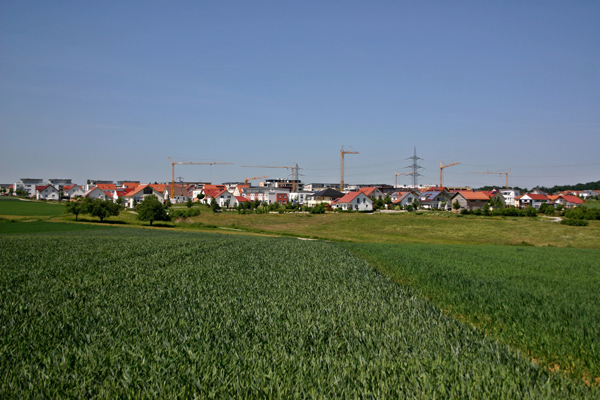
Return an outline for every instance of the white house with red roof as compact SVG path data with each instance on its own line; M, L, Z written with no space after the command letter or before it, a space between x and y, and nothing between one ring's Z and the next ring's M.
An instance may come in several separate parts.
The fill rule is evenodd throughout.
M53 186L48 184L41 186L36 186L35 196L37 200L60 200L60 194L58 190Z
M117 202L119 198L123 198L123 202L124 200L124 196L134 190L133 188L129 188L126 187L122 188L117 188L112 195L112 201L116 203Z
M561 205L567 208L572 208L583 205L586 202L578 196L570 195L565 195L561 194L556 196L548 196L553 201L554 205Z
M364 193L370 198L373 200L379 199L379 198L383 199L385 196L383 192L376 187L364 187L359 189L359 191Z
M235 196L230 192L226 190L213 189L209 189L205 191L205 198L201 200L206 204L211 204L213 200L221 207L225 207L226 208L231 207L235 207L237 204L237 200Z
M63 187L63 196L68 198L71 199L78 197L82 197L85 193L84 189L81 186L74 184L66 186Z
M105 200L107 199L107 193L96 186L94 186L83 195L83 197L87 198ZM112 195L108 197L112 199Z
M347 211L369 211L373 210L373 203L372 199L363 192L357 191L346 193L343 197L334 200L331 204L332 208Z
M390 196L391 201L395 205L399 205L405 207L408 205L412 205L415 200L418 202L419 195L420 194L412 190L405 191L399 191L393 192Z
M521 196L515 197L515 202L518 202L518 208L525 208L532 207L537 209L544 203L549 204L551 201L549 197L544 194L528 193Z
M124 202L123 203L125 207L132 208L137 204L144 200L145 197L152 195L156 196L158 200L162 203L165 201L163 196L163 192L156 189L153 185L147 184L143 184L138 186L132 191L124 195L123 198Z

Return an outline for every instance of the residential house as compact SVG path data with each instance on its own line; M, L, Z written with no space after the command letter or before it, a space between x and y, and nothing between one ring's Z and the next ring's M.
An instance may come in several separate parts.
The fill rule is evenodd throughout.
M105 192L107 200L108 199L112 199L116 190L116 185L113 183L99 183L95 186L99 189Z
M519 208L525 208L532 207L537 209L544 203L549 204L551 200L544 194L528 193L518 197L514 199L517 203Z
M390 196L391 201L395 205L399 205L405 207L408 205L412 205L415 200L418 202L419 195L420 194L412 190L408 190L404 191L399 191L393 192Z
M227 190L222 190L217 193L213 192L204 199L208 200L208 204L212 203L213 198L219 206L223 208L231 208L236 206L237 202L236 198L232 193Z
M108 193L95 186L92 187L92 188L85 193L84 193L83 197L87 198L105 200L107 199L107 194ZM108 195L109 198L113 198L111 193L110 195Z
M84 189L81 186L74 184L66 186L63 187L63 197L67 198L72 199L79 197L82 197L85 193Z
M44 186L44 182L43 179L29 178L21 178L20 181L13 184L13 190L15 193L19 190L27 192L29 197L33 197L36 196L36 190L37 186Z
M359 191L365 193L367 196L373 200L375 200L380 199L378 198L384 199L385 195L383 192L376 187L363 187L358 190Z
M504 197L501 192L501 191L495 189L491 191L481 191L481 193L483 193L487 195L491 204L500 204L503 206L507 205L506 199Z
M176 184L173 188L175 193L171 194L171 187L170 185L165 188L163 194L163 198L166 199L168 198L172 204L183 203L187 202L188 199L191 198L190 192L188 191L187 187L183 187Z
M428 189L420 194L419 199L420 206L425 209L440 209L451 210L451 199L452 195L448 192L446 188L433 187Z
M245 189L250 187L249 185L245 184L239 184L234 188L233 193L236 196L241 197L243 192Z
M242 194L243 197L250 201L255 201L257 200L269 204L276 202L282 204L286 204L289 200L289 190L284 188L266 187L248 187L250 188L245 188Z
M357 211L369 211L373 210L373 203L372 199L363 192L357 191L346 193L344 196L333 201L331 205L333 209L348 211L356 210Z
M125 207L132 208L137 204L144 200L145 197L152 195L156 196L158 200L163 204L165 200L163 196L164 191L160 191L154 188L153 185L147 184L143 184L138 186L132 191L128 193L123 196L123 203Z
M328 188L314 193L308 197L307 202L308 207L314 207L321 203L330 204L334 201L344 196L344 193L332 188Z
M35 196L37 200L60 200L60 194L58 190L53 186L49 184L41 186L36 186Z
M290 192L288 196L288 200L294 204L296 204L303 205L307 203L309 198L314 193L310 192L303 191L300 191L296 192Z
M488 194L480 191L479 192L469 191L460 191L455 193L451 200L452 205L456 202L460 205L460 209L465 209L469 211L479 209L483 209L485 205L489 203L490 198Z
M61 178L54 178L48 180L48 184L52 185L53 186L60 192L60 191L64 191L64 187L67 186L72 185L72 181L71 179Z
M119 198L122 198L123 203L125 201L124 196L128 193L132 192L135 189L126 187L124 188L117 188L113 193L111 198L113 202L117 203Z
M554 205L561 205L565 208L572 208L583 205L585 201L578 196L570 195L564 195L560 195L552 196L548 196Z
M516 202L516 198L520 196L520 192L519 190L509 189L501 189L500 192L504 198L505 200L505 205L509 206L518 207L519 207L519 204L517 200Z

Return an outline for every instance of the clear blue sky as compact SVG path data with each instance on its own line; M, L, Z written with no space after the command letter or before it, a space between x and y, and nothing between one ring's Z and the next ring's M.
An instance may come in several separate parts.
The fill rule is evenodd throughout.
M472 173L510 171L509 185L530 187L600 181L600 2L594 1L508 1L161 1L3 1L0 5L0 183L12 183L21 178L71 178L78 184L88 179L170 181L170 157L176 161L231 162L235 165L176 166L176 177L217 183L264 175L282 179L290 174L286 169L246 168L242 165L300 166L304 182L340 182L340 147L360 152L346 157L345 183L394 183L394 171L406 174L415 146L422 166L420 184L439 182L439 164L462 163L444 170L444 185L454 186L504 185L504 175ZM398 176L399 183L411 183L410 176Z

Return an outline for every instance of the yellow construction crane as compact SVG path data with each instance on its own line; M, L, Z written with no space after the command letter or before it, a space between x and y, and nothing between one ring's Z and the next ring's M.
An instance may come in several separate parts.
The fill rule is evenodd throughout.
M398 187L397 180L397 176L408 175L412 175L412 173L397 173L395 170L395 186L393 187L397 188Z
M292 191L296 192L297 190L297 186L299 174L299 169L298 164L295 164L295 166L243 166L241 167L262 168L282 168L291 169L292 175Z
M232 164L234 163L224 162L214 162L216 161L210 162L175 162L170 158L172 157L168 157L171 162L172 166L172 172L171 191L170 195L171 199L174 195L175 181L175 165L180 165L189 164L200 165L200 164L204 165L225 164Z
M340 151L341 159L341 176L340 191L343 191L344 187L344 155L347 154L359 154L359 152L353 151L352 152L351 146L349 151L345 151L343 147L343 145Z
M506 181L506 189L508 189L508 176L510 172L510 168L507 172L491 172L488 170L485 172L473 172L471 173L482 174L496 174L505 175Z
M249 181L252 180L264 178L268 178L268 176L262 176L258 177L246 178L244 179L245 185L249 185Z
M443 169L448 167L460 164L459 162L451 163L453 164L443 165L440 161L440 183L439 187L442 188L443 186L443 172L442 174Z

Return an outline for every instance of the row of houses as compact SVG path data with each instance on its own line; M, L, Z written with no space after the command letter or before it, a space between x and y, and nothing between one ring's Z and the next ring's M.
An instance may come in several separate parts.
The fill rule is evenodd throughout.
M121 202L125 207L132 208L149 195L154 195L162 202L181 203L191 200L209 204L214 200L220 207L231 208L245 202L278 203L283 204L292 203L313 207L321 203L329 204L332 209L368 211L373 209L373 203L378 199L389 198L388 208L399 206L405 208L410 205L424 209L436 209L449 210L453 209L453 204L458 203L460 209L473 210L483 208L487 203L525 208L530 207L539 208L542 204L559 205L569 208L583 204L581 193L566 192L553 195L536 192L521 195L518 190L508 189L497 189L490 191L459 190L435 187L430 188L393 190L388 187L364 187L344 193L332 188L327 188L316 192L302 191L291 192L290 188L271 186L253 187L247 184L214 185L210 184L176 184L144 184L134 181L121 181L116 183L104 181L90 181L84 186L73 184L68 180L64 179L39 185L32 184L40 181L28 179L20 182L21 187L27 189L31 196L41 200L56 200L83 197ZM600 192L586 191L587 196L599 196Z

